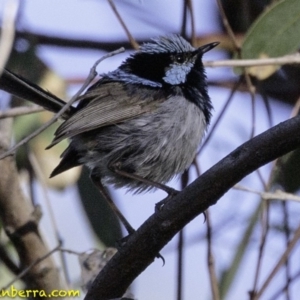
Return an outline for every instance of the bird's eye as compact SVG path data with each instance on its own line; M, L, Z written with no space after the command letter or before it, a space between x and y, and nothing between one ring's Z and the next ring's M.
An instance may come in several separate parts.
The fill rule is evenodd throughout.
M177 54L175 57L175 61L178 63L183 63L184 61L184 55L182 54Z

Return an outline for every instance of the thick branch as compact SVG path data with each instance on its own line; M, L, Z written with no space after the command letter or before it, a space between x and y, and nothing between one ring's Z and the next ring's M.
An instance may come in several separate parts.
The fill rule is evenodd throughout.
M16 31L16 37L25 39L32 40L38 44L41 45L64 47L91 49L99 50L112 51L118 48L123 47L127 49L133 49L127 39L122 40L124 41L108 42L101 42L93 40L83 39L72 39L68 37L51 36L34 32Z
M30 202L25 198L21 189L14 157L10 156L0 161L0 217L2 226L5 230L11 241L14 245L19 256L20 264L20 271L31 265L39 259L48 253L48 249L41 236L38 229L38 218L34 213L35 211ZM29 289L44 290L49 293L56 289L64 288L61 283L58 269L56 268L52 258L48 257L40 263L29 269L23 278ZM5 152L10 145L12 119L0 120L0 153ZM18 271L15 267L12 271L16 272Z
M30 39L34 40L38 44L43 45L65 47L69 47L91 49L111 51L117 48L123 47L128 50L132 48L131 44L126 40L114 42L100 42L91 40L73 39L66 37L49 36L32 32L28 32L16 31L16 37ZM293 54L275 58L254 59L232 60L234 59L215 61L205 61L204 64L207 67L243 67L258 66L275 65L296 64L300 64L300 55L297 53ZM227 41L225 40L223 35L212 35L210 36L204 36L198 37L195 46L199 47L204 44L215 40L217 41L221 41L222 49L227 49ZM138 43L141 44L149 40L148 38L144 40L137 40ZM241 39L240 35L238 39Z
M161 249L187 224L197 216L203 212L210 206L216 204L219 199L234 185L247 175L267 163L295 149L300 146L300 116L284 122L268 130L242 145L235 150L206 172L170 201L167 202L159 212L152 215L134 234L129 237L127 242L124 246L111 260L97 277L87 295L85 300L100 300L121 297L133 280L151 264Z

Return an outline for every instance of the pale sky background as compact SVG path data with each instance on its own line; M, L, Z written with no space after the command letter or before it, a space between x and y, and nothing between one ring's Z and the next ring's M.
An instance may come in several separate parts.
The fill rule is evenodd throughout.
M99 40L116 40L121 37L126 37L124 32L106 1L94 0L22 0L23 12L17 29L45 33L50 35ZM182 1L176 0L153 1L123 0L114 2L135 38L149 38L173 32L179 32L182 12ZM203 152L199 160L203 172L250 137L251 123L251 102L248 94L237 93L229 109L209 145ZM213 225L222 224L222 220L229 220L229 224L236 223L236 227L232 227L221 236L216 237L213 247L217 270L224 268L230 261L237 239L246 225L240 222L258 205L259 197L239 191L229 191L210 211ZM78 251L84 251L98 246L89 226L75 189L71 187L64 192L50 191L51 203L60 233L64 241L64 247ZM199 216L185 228L185 239L187 246L184 251L184 299L211 299L206 259L206 242L201 242L206 232L206 226L203 222L203 216ZM160 252L166 260L165 267L158 258L134 283L132 289L136 299L143 300L176 300L176 254L177 236ZM74 50L65 48L41 46L39 50L40 57L56 72L63 77L70 78L85 77L96 60L105 53L98 51ZM162 192L133 196L122 190L112 191L120 209L136 229L154 212L154 205L166 195ZM253 285L253 274L257 256L259 234L256 234L256 240L244 262L244 266L239 274L239 278L226 299L247 299L247 293ZM217 9L215 1L205 0L193 1L197 13L195 17L197 35L220 32L217 22ZM284 243L271 234L270 238L271 250L264 263L262 280L267 275L284 249ZM229 94L230 90L218 88L210 88L209 93L214 104L213 123ZM39 196L44 213L41 226L51 248L57 246L44 199ZM256 133L266 130L268 126L265 107L261 99L257 97L256 108L257 116ZM286 105L273 102L272 109L274 124L287 119L292 109ZM114 70L129 53L124 53L103 62L98 68L99 73ZM68 261L72 282L77 283L80 279L80 271L76 256L68 255ZM211 80L223 77L235 77L230 69L207 69L208 78ZM256 174L252 174L242 181L242 184L258 190L262 188ZM283 283L278 275L276 280L262 299L268 299ZM220 59L226 57L219 49L206 54L204 60ZM267 166L261 170L266 179L270 168ZM300 294L300 288L293 286L294 295ZM175 179L170 185L179 189L178 183ZM5 3L1 1L0 8ZM274 218L278 217L275 211ZM299 246L296 251L299 255Z

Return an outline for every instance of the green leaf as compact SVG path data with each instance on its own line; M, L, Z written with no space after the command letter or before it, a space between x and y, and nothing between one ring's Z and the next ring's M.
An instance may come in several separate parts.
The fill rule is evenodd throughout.
M243 59L249 59L275 57L278 57L296 52L300 45L300 0L282 0L275 3L267 8L253 24L248 31L242 46L241 54ZM278 67L274 66L265 66L263 67L255 67L249 68L251 74L261 79L265 79L274 73ZM240 68L235 70L240 74L241 70Z
M300 189L300 178L299 174L300 166L300 149L291 152L287 154L280 158L277 164L271 180L272 185L280 185L286 192L293 193Z
M120 224L118 219L114 213L109 206L106 200L102 196L90 179L87 169L83 168L82 174L78 182L78 187L81 200L86 213L94 231L100 240L102 242L108 247L115 246L122 236Z
M259 218L263 205L263 201L260 201L259 203L252 213L249 218L249 222L248 222L243 234L241 234L237 246L231 251L235 252L233 254L232 260L228 268L224 270L221 275L219 283L220 293L221 299L226 299L226 296L233 285L235 281L242 266L243 259L245 258L248 247L251 242L251 238L254 230Z

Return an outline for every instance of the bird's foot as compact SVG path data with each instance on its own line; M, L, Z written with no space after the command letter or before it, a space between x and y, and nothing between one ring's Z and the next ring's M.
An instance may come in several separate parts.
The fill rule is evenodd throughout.
M134 229L132 232L131 232L126 236L117 241L117 249L120 250L121 250L121 249L127 242L130 237L135 231ZM162 259L163 263L163 267L165 264L165 260L163 256L159 253L156 256L156 258L158 258Z
M156 203L155 206L155 211L156 213L162 210L164 205L170 200L174 197L180 192L172 188L168 187L167 186L168 190L164 190L168 193L168 196L162 200Z

